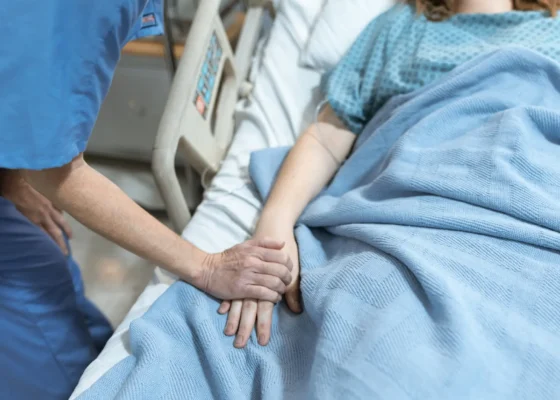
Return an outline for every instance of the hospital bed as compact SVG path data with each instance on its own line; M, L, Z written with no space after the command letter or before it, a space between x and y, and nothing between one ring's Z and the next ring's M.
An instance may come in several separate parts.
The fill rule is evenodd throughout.
M231 50L218 15L219 0L204 0L199 8L185 47L187 52L181 59L161 123L154 148L153 170L167 207L173 227L187 239L207 252L219 252L243 241L250 237L262 205L250 182L248 174L249 155L260 148L292 145L297 136L315 117L315 111L320 98L317 88L320 80L320 73L299 67L299 57L304 44L301 19L279 1L274 23L268 31L261 29L267 12L263 2L249 1L249 11L235 54ZM152 280L119 326L101 354L86 370L71 398L75 398L87 389L107 371L129 354L128 331L131 321L143 315L174 281L174 277L157 268ZM192 218L178 182L174 161L178 151L183 153L209 186L205 193L204 200ZM205 84L212 89L210 95L206 94ZM295 0L283 2L298 4Z
M366 157L398 136L418 154L428 148L429 156L407 158L400 146L391 155L398 163L384 166L385 180L376 180L381 186L390 180L419 216L403 216L392 208L379 207L371 221L390 221L375 224L375 249L353 263L355 252L362 252L362 243L340 241L354 246L336 261L343 263L341 283L311 292L324 304L331 294L336 297L327 307L333 318L324 318L319 329L322 359L312 364L298 363L304 370L315 370L318 379L342 376L348 385L367 388L372 364L378 365L375 373L390 398L431 392L424 382L432 380L432 388L452 382L447 389L473 394L477 389L486 394L514 393L543 387L549 398L559 398L550 378L558 375L557 333L559 320L550 306L556 304L559 290L550 277L557 272L558 226L556 219L532 208L525 184L515 184L515 176L531 182L535 171L540 182L554 175L537 159L541 154L532 145L549 148L550 115L544 107L540 118L533 118L522 128L524 117L488 118L484 106L492 110L510 102L505 92L516 83L527 89L515 91L515 112L526 113L523 108L540 98L544 86L557 96L557 87L549 84L550 76L558 77L558 65L531 52L509 49L455 70L437 87L397 99L376 122L387 123L376 141L364 140ZM216 13L218 0L205 0L201 5L176 76L155 143L153 168L174 227L187 239L208 252L218 252L249 238L262 205L248 177L249 155L255 150L293 144L298 134L313 121L321 98L318 89L320 73L298 67L306 41L300 30L303 20L285 6L319 3L323 0L281 0L274 26L263 38L259 35L264 9L252 7L235 56L224 39L223 29ZM113 366L130 354L128 332L131 321L143 315L176 278L158 269L151 282L99 356L86 370L72 398L85 391ZM174 161L178 148L209 185L202 203L192 218L175 176ZM485 151L485 169L475 174L471 164L465 173L463 148L474 138L478 140L464 152ZM523 175L511 174L501 182L494 167L504 160L496 153L519 161ZM456 127L439 136L442 115L449 119L464 117ZM348 363L348 344L357 340L366 346L352 349L364 363ZM550 184L539 194L549 210L557 185ZM342 218L349 239L355 240L363 231ZM316 335L303 335L293 324L288 345ZM362 262L376 262L375 275L362 274ZM404 134L417 125L414 114L418 113L424 128L415 130L418 136ZM368 334L358 320L368 322L383 315ZM209 68L224 79L218 82L204 76ZM487 148L488 133L477 126L488 128L497 147ZM439 105L452 106L425 125L425 120L441 110ZM542 142L521 141L515 134L541 138ZM220 60L211 68L203 61L207 58ZM321 388L326 381L315 379L310 386ZM327 276L317 268L316 283ZM356 0L354 4L371 5L371 0ZM359 393L351 390L336 392L348 396ZM469 89L482 81L480 93ZM332 305L350 303L338 312ZM511 158L513 147L525 149ZM392 113L405 104L402 116ZM487 95L493 87L502 96ZM335 48L326 40L325 53ZM350 364L361 373L348 373ZM327 247L324 241L317 241L315 247ZM205 373L205 365L200 363L198 373ZM202 90L209 81L211 94ZM287 354L299 354L297 345ZM360 159L350 166L361 169ZM456 170L461 184L454 185ZM343 12L346 0L337 2ZM314 349L316 342L309 341L306 346ZM448 246L448 239L462 246ZM328 249L338 255L341 247ZM364 309L371 318L361 319ZM463 137L456 133L460 130L469 132ZM330 16L339 17L332 7ZM432 145L436 136L440 147ZM433 159L432 153L444 155Z

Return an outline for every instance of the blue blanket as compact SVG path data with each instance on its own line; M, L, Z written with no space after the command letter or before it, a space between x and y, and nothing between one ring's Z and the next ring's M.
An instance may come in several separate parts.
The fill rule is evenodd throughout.
M303 298L306 312L301 316L292 315L282 306L276 308L272 344L260 348L254 337L246 350L234 350L231 339L222 334L226 317L217 315L218 302L183 283L174 284L130 330L132 355L108 372L82 399L487 399L560 399L560 186L560 66L551 59L513 47L465 64L440 81L412 94L393 99L364 130L354 152L326 191L307 208L296 231L301 256ZM253 155L251 175L265 198L287 149L275 149Z

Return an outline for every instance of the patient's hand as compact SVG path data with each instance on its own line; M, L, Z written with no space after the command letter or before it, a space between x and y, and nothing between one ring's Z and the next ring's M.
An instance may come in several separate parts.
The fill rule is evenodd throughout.
M258 343L263 346L267 345L270 339L274 303L263 301L257 301L253 299L248 299L244 300L237 300L232 302L224 301L220 307L219 312L222 314L229 312L228 318L225 330L225 334L229 336L237 335L234 343L234 347L241 348L245 347L256 323ZM300 290L299 285L299 263L298 248L293 234L289 234L286 243L285 249L288 253L293 264L293 268L292 273L293 279L285 295L286 302L291 311L298 313L302 311Z

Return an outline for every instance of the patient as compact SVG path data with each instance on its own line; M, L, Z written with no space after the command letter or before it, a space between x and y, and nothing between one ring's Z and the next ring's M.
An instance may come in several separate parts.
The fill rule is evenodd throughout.
M356 139L366 125L388 100L397 95L409 93L431 83L463 63L491 50L515 44L560 59L560 53L541 37L542 30L560 23L555 18L557 5L555 0L417 0L405 5L398 5L373 21L360 36L349 52L332 72L323 77L323 89L328 102L320 114L318 123L311 125L299 139L285 161L256 228L255 237L271 237L287 241L286 248L294 264L293 277L299 276L298 249L294 236L294 226L306 206L329 182L350 153ZM274 303L247 299L222 303L219 312L229 314L225 334L236 335L235 346L240 348L245 346L256 323L258 341L261 346L269 343ZM294 312L302 312L298 279L294 279L286 298L287 306Z

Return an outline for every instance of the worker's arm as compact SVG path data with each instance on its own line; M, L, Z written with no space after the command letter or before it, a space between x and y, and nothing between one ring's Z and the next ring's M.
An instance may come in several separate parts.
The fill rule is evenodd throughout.
M64 210L86 226L119 245L159 265L197 287L220 299L247 297L254 297L271 301L279 301L291 279L291 263L285 253L281 242L264 238L237 246L221 254L211 255L205 253L180 237L150 215L129 198L115 185L88 165L81 155L64 167L39 171L26 171L26 180L35 188L49 199L59 208Z
M299 276L299 263L298 250L293 231L296 222L305 208L313 198L317 196L338 170L343 161L348 157L357 136L348 130L336 116L331 107L327 106L320 115L318 123L312 125L304 132L288 155L280 171L276 182L265 205L255 233L255 237L269 237L286 242L286 249L293 263L293 280L286 294L286 302L293 312L302 312L298 280ZM244 347L257 320L258 341L262 345L266 345L270 338L273 304L269 302L258 302L250 299L245 301L224 302L220 308L220 313L229 313L225 334L236 335L235 347Z

